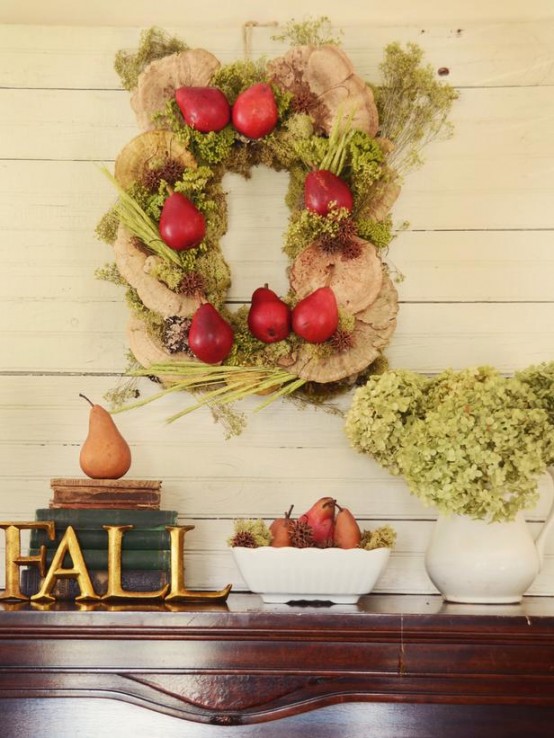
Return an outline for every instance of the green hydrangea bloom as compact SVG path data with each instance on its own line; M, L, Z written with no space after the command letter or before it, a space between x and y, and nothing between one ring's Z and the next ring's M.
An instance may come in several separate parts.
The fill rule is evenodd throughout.
M494 368L485 366L458 371L446 370L432 380L411 372L397 371L370 378L366 386L356 392L346 420L346 433L355 448L371 455L391 473L403 475L411 492L425 504L435 506L439 512L461 514L494 521L512 519L516 512L534 505L537 500L537 479L551 459L554 446L554 427L532 386L533 380L543 388L544 404L549 404L553 385L549 368L523 374L527 382L517 377L504 377Z

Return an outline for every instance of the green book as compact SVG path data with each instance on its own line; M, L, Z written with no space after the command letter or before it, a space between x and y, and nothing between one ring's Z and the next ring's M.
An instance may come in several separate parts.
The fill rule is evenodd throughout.
M64 528L68 526L81 529L86 528L100 528L104 525L123 525L130 524L140 527L151 527L167 525L175 525L177 521L177 512L166 510L100 509L84 509L47 508L35 510L35 521L54 521L57 528Z
M171 553L167 548L162 550L136 550L122 551L122 570L159 570L166 571L170 569ZM108 550L95 549L82 549L83 556L88 570L107 570L108 566ZM50 566L56 551L49 549L46 553L46 560L47 566ZM63 568L72 568L72 560L69 554L64 557ZM39 550L31 548L30 555L35 556L39 554Z
M157 591L171 580L168 572L159 570L131 570L122 572L121 582L124 590L131 591ZM42 579L37 567L33 566L22 570L21 583L22 592L29 597L37 593L41 587ZM58 579L52 592L56 598L62 600L74 600L81 592L76 579ZM91 570L89 574L94 588L97 594L101 595L106 593L108 576L106 571L100 571Z
M123 551L130 550L154 550L170 548L170 540L168 531L162 526L147 528L135 528L124 533L123 538ZM101 528L94 529L90 528L81 529L76 528L74 529L82 549L106 549L108 544L108 532ZM56 535L54 540L50 540L45 531L35 529L31 531L30 544L31 548L37 549L43 544L49 549L57 549L66 529L56 526Z

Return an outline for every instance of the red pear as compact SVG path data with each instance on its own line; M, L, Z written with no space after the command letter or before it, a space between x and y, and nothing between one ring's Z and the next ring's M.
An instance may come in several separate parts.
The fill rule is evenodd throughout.
M271 539L271 546L276 547L282 547L291 546L291 535L293 524L291 517L292 511L294 506L292 504L288 511L285 513L283 518L278 518L273 521L269 527L272 538Z
M339 319L337 302L332 288L326 286L319 288L297 303L292 312L292 328L297 335L311 343L321 343L329 339L337 330Z
M204 238L206 231L206 224L204 216L190 199L178 192L173 192L165 201L163 206L159 224L160 235L165 243L171 248L175 250L191 249L199 245Z
M289 335L291 328L291 311L288 305L278 297L276 293L269 289L267 285L254 291L251 301L251 305L248 315L247 321L250 332L263 343L273 343L284 339Z
M362 535L360 528L351 511L337 504L338 512L335 519L334 538L334 546L345 549L355 548L359 545Z
M321 548L333 546L335 506L336 502L334 498L326 496L321 498L304 514L298 518L299 522L307 523L311 527L313 538L315 545Z
M278 110L274 95L270 85L263 83L256 83L239 94L232 108L232 122L238 132L251 139L258 139L270 133L278 123Z
M304 202L306 209L326 217L332 208L344 208L350 212L353 207L353 197L349 186L339 177L330 171L323 169L310 172L305 178L304 187Z
M185 121L190 127L204 133L221 130L229 123L231 112L230 106L224 94L220 89L213 87L180 87L175 92L175 98Z
M225 320L211 303L203 303L196 311L193 316L189 332L188 340L190 349L198 359L208 364L216 364L224 360L229 354L233 346L234 334L233 330L229 323Z

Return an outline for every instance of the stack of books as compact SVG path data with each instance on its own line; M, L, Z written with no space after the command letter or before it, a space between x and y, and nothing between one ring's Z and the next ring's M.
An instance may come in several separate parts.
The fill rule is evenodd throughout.
M122 549L122 587L130 591L156 591L170 581L170 541L166 526L177 525L177 511L160 510L161 485L160 481L55 479L50 482L54 494L49 507L36 510L35 521L55 521L55 540L50 540L44 530L31 530L29 555L38 555L42 544L46 547L46 562L49 567L68 526L74 528L95 591L100 595L106 593L108 572L108 535L104 525L134 525L133 529L126 531L123 536ZM42 583L38 566L31 566L22 572L22 589L27 596L35 595ZM52 594L58 599L74 599L80 592L76 579L58 579ZM73 563L68 553L63 562L63 568L71 568Z

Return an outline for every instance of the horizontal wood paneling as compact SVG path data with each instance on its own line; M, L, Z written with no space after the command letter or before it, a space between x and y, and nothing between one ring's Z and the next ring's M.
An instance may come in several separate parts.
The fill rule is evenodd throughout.
M470 362L494 364L504 371L548 360L552 355L551 329L554 319L554 303L534 303L525 305L508 303L493 303L483 306L479 303L433 304L414 303L404 305L399 316L397 329L386 352L393 366L408 366L417 371L435 372L447 365L460 368ZM66 371L118 372L125 369L124 328L127 320L124 306L119 303L93 303L93 307L82 302L45 301L30 300L10 304L10 311L0 312L0 348L4 355L5 371L55 371L62 368ZM13 309L17 313L19 324L13 324ZM47 349L52 345L56 346L55 352Z
M431 23L421 15L422 22L377 25L374 19L362 18L368 9L357 6L357 13L363 22L354 24L334 19L337 27L343 29L341 39L359 74L368 80L376 78L385 46L392 41L417 43L424 49L427 61L435 68L448 67L450 83L461 86L507 87L511 86L550 85L554 84L554 66L551 53L554 35L551 23L530 22L527 18L515 23L489 19L487 23L464 22L462 27L454 23L441 23L439 12ZM96 27L92 35L88 27L50 26L0 26L0 86L15 88L32 88L115 89L120 87L119 79L113 69L113 52L121 48L135 49L140 28ZM244 16L231 25L204 24L192 23L185 26L163 25L167 31L180 37L192 47L205 47L224 63L240 58L244 52L241 30L242 24L247 21ZM250 48L252 56L278 56L287 48L283 43L271 38L280 32L278 28L261 26L250 30ZM484 48L495 48L492 54L482 53Z

